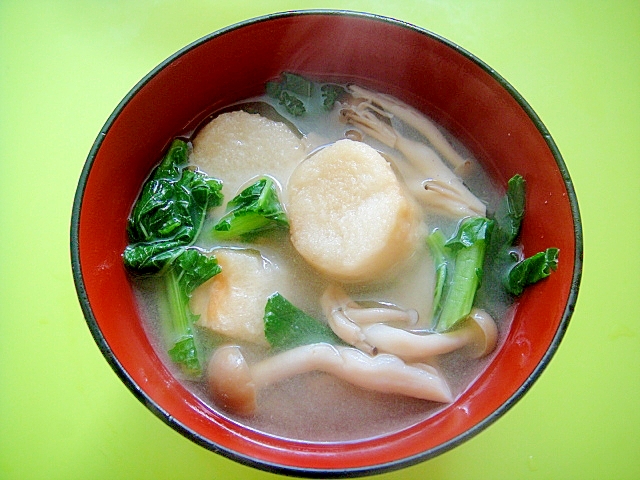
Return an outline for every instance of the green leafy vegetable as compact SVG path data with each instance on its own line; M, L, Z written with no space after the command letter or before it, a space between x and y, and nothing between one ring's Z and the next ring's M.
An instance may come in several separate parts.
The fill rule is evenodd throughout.
M185 250L184 242L179 240L167 240L169 241L154 242L154 241L131 244L126 247L123 256L125 266L131 271L137 274L153 274L159 272Z
M492 282L502 283L507 293L516 296L520 295L526 287L550 275L558 266L558 248L549 248L528 258L522 259L518 249L513 245L519 234L525 211L525 181L522 176L516 175L509 180L506 194L492 219L479 217L463 219L453 236L445 242L444 235L437 229L426 240L435 263L436 271L436 280L434 294L433 324L435 329L440 332L450 330L455 327L458 322L469 314L476 301L476 296L485 275Z
M475 246L481 241L484 242L488 237L494 222L483 217L469 217L460 222L454 235L446 242L446 246L454 251L458 251Z
M270 81L266 83L265 88L267 95L275 99L279 99L280 95L283 90L283 83L280 81Z
M333 344L341 344L341 340L335 335L328 325L319 322L295 306L279 293L276 292L269 297L265 309L264 321L265 337L273 349L283 350L306 344L320 342L327 342Z
M306 111L303 101L299 99L296 95L300 95L306 97L311 97L313 93L313 83L302 76L287 72L283 72L279 80L275 81L267 82L266 87L267 94L273 98L278 99L280 103L286 108L289 113L295 116L302 116Z
M180 366L186 374L194 376L202 373L193 331L193 322L198 318L189 310L189 299L194 289L220 271L216 259L190 247L198 236L208 210L222 203L222 181L211 178L200 172L187 169L189 149L187 142L176 138L161 162L144 185L128 220L127 231L130 244L125 249L122 260L129 271L137 275L150 274L162 275L167 297L160 312L161 322L169 348L168 352L173 361Z
M318 84L302 76L288 72L283 72L278 80L267 82L266 87L266 91L269 96L279 101L292 116L301 116L305 114L307 110L305 103L300 97L307 98L307 102L313 102L317 100L316 90ZM320 86L321 95L323 99L322 103L322 107L327 111L331 110L339 97L347 93L344 87L336 84L327 83ZM315 103L307 104L314 107Z
M524 179L521 175L515 174L508 182L507 191L495 213L494 217L496 224L493 235L492 242L496 242L503 246L511 246L519 234L520 229L525 210L525 183Z
M278 194L274 182L269 178L263 178L245 189L228 203L227 212L214 226L214 233L217 238L225 239L236 238L250 239L268 230L278 227L288 228L289 224L287 217L278 198Z
M284 105L288 112L295 116L299 116L303 115L306 111L304 104L300 99L289 93L284 90L280 95L280 104Z
M450 330L456 326L458 322L467 317L473 306L477 290L482 280L485 255L487 240L494 222L484 217L472 217L463 220L459 225L455 234L444 245L452 257L446 269L451 269L450 280L443 292L440 299L441 305L440 314L435 323L436 330L441 332Z
M220 272L221 268L214 257L210 257L195 249L191 248L185 250L175 258L170 268L164 275L166 294L165 308L161 310L162 323L167 343L171 346L168 352L172 360L182 368L183 372L189 376L199 376L202 372L200 361L193 331L193 324L198 317L193 315L189 307L189 300L194 289Z
M201 172L186 169L189 149L188 144L180 139L175 139L167 153L148 181L144 185L140 195L133 208L127 224L129 243L123 254L125 266L137 274L158 272L184 251L184 247L191 245L195 240L209 209L222 203L222 181L207 176Z
M190 296L195 289L207 280L220 273L221 269L215 257L207 255L195 248L189 248L184 251L174 262L172 271L181 290L185 295Z
M323 84L321 88L322 95L324 99L323 104L324 108L328 111L332 110L337 99L342 95L346 93L346 90L341 86L333 84Z
M518 236L525 213L526 183L522 175L514 175L508 182L507 191L494 215L496 226L492 235L487 255L490 268L494 277L502 276L501 281L508 293L515 296L520 295L526 286L530 285L549 276L553 270L557 270L559 250L555 248L549 248L543 252L539 252L528 258L521 259L519 251L514 247L514 243Z
M556 270L558 265L558 258L559 250L556 248L548 248L546 250L520 261L513 266L505 278L505 287L507 291L513 295L517 296L521 294L526 286L537 282L549 276L551 272Z
M283 72L282 77L282 84L283 88L292 92L296 94L301 95L307 97L311 97L314 90L314 86L312 82L304 77L293 73L287 72Z
M198 355L194 337L192 333L191 327L184 330L185 331L184 336L181 337L168 352L172 361L181 367L183 373L190 377L197 377L201 375L202 369Z
M427 244L431 252L435 264L436 278L434 293L432 314L433 318L437 318L442 306L441 301L446 284L449 265L453 261L445 246L446 239L441 230L437 229L427 237Z

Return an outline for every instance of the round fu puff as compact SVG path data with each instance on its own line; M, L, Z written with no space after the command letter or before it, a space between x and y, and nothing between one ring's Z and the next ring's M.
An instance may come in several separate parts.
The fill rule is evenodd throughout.
M387 161L374 149L365 143L344 139L324 148L300 164L294 171L289 181L287 211L290 223L291 241L299 253L317 270L325 275L342 282L370 282L384 277L396 266L411 256L417 245L420 220L417 207L407 194Z

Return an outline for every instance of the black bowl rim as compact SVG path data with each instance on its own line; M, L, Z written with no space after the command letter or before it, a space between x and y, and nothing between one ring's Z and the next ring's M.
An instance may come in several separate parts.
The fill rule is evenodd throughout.
M350 10L311 9L278 12L252 18L228 26L206 35L187 45L163 61L140 80L120 102L102 127L90 151L81 173L74 199L71 220L70 238L72 273L80 304L89 329L101 352L120 379L135 396L152 412L173 429L200 446L247 466L278 474L311 478L338 478L380 474L417 464L446 452L477 435L492 424L514 406L532 386L549 364L566 332L576 304L582 274L583 254L583 238L580 214L575 189L562 155L544 124L528 103L516 89L493 69L473 54L449 40L424 28L393 18L382 15ZM117 359L100 330L88 299L80 266L79 241L79 222L84 192L90 171L103 140L118 116L133 97L153 78L169 64L196 47L228 32L254 24L281 18L300 15L331 15L352 17L384 22L414 31L427 36L454 50L484 70L506 90L527 114L545 140L554 157L568 193L574 226L575 248L574 268L569 296L558 328L544 356L531 374L515 393L490 415L474 426L451 440L418 454L390 462L362 467L338 469L300 468L259 460L212 442L173 418L170 413L159 407L135 382Z

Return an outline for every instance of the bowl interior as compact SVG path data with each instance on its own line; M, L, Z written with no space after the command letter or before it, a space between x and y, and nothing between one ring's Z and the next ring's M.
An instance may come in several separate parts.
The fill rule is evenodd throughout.
M246 463L278 471L299 472L373 472L401 466L436 455L486 427L516 401L542 371L563 336L577 294L580 266L580 228L575 197L564 165L549 135L529 107L509 85L474 57L437 36L394 20L343 12L310 12L274 15L225 29L186 47L148 75L120 104L98 137L81 178L74 208L72 239L75 278L81 302L92 333L109 362L128 387L162 419L199 444ZM560 248L560 266L553 276L523 294L505 345L474 387L438 415L405 431L374 439L333 445L286 441L248 430L212 412L175 380L154 352L139 320L130 283L120 257L127 243L125 232L126 219L142 184L173 137L190 132L206 115L228 104L263 92L265 82L284 71L294 71L313 77L344 82L349 81L393 95L429 115L465 143L495 179L503 185L515 172L523 175L528 183L527 212L521 237L527 255L553 245Z

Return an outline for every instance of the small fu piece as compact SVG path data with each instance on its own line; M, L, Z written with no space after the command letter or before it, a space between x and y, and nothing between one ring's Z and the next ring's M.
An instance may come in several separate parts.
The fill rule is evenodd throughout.
M264 260L258 252L252 250L225 248L215 249L215 255L222 269L220 273L197 288L193 293L190 303L191 312L199 316L198 325L208 328L222 335L260 345L268 345L264 333L263 318L268 296L272 293L273 284L275 280L275 272Z

